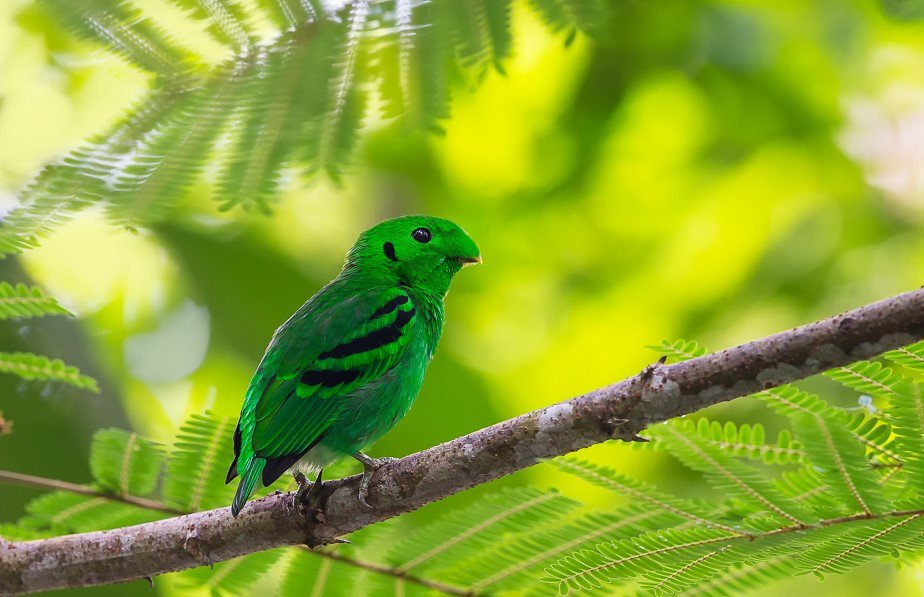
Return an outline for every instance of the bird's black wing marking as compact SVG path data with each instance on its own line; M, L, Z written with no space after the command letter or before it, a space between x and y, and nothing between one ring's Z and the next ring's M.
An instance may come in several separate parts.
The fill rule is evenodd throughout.
M303 452L272 458L267 458L266 463L262 472L262 483L267 488L294 465L324 437L322 432Z
M379 317L389 314L401 305L405 304L409 301L409 297L403 293L390 300L372 314L369 319L373 320Z
M238 476L237 462L241 446L241 439L240 420L235 429L233 436L234 456L226 476L225 485L229 484L232 480Z
M408 310L399 312L391 324L373 331L363 336L348 341L320 354L318 359L338 359L380 348L398 340L401 336L403 327L413 319L416 309L412 307Z

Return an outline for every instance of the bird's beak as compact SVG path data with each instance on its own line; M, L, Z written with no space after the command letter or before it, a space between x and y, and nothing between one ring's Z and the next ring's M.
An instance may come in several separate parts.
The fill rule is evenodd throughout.
M462 268L472 265L478 264L482 264L483 261L480 255L476 257L463 257L459 258L462 264Z

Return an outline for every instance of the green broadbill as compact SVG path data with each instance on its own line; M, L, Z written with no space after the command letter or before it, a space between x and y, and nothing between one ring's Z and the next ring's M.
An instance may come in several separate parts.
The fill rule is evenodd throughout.
M287 471L293 471L299 484L299 498L310 488L304 473L317 472L319 485L322 468L347 456L354 456L365 466L360 498L365 504L369 481L376 468L384 462L367 457L361 452L394 427L406 414L415 400L442 332L444 317L444 298L454 275L465 265L482 261L476 243L457 225L445 219L422 216L406 216L384 221L362 233L348 254L341 273L303 305L276 331L250 384L234 436L234 457L225 482L241 477L231 509L235 517L260 484L267 487Z

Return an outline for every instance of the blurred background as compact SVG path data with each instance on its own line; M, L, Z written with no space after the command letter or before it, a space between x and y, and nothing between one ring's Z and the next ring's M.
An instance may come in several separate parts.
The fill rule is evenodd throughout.
M336 273L357 234L383 218L422 212L450 218L464 226L481 247L486 263L459 275L447 300L447 325L418 401L407 418L371 451L374 456L409 454L500 420L559 401L636 373L657 357L645 346L676 338L696 339L712 349L723 348L920 286L924 270L924 31L913 3L864 0L696 1L622 2L600 40L579 36L569 45L518 4L513 12L515 47L504 76L491 70L478 85L457 84L444 136L413 135L385 120L372 119L342 182L291 180L271 216L216 210L207 179L192 189L182 211L154 228L134 231L114 227L92 209L60 228L37 248L0 264L0 279L39 284L79 318L52 318L0 325L1 345L62 358L100 380L101 394L0 377L0 412L15 424L12 435L0 437L0 468L82 483L89 481L87 454L91 434L113 425L168 443L187 416L207 411L236 418L250 377L274 329ZM0 200L5 211L15 206L17 192L47 162L102 129L146 87L145 78L111 55L72 41L50 18L26 0L0 2ZM873 564L848 577L802 578L767 588L766 596L804 590L830 595L923 594L924 569ZM608 443L582 455L676 491L705 492L697 477L659 455ZM408 529L503 484L560 487L587 504L604 507L613 497L542 465L407 516ZM0 485L0 522L16 520L38 490ZM764 406L741 400L710 415L775 426ZM148 593L142 582L81 592L97 594ZM808 386L838 398L834 384L810 379ZM155 585L165 595L178 591L168 576Z

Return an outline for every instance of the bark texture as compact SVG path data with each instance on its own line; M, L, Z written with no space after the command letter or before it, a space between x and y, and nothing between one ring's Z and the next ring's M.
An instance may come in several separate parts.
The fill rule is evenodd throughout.
M125 528L16 543L0 541L0 593L7 594L120 582L204 565L283 545L304 544L314 547L334 542L338 537L537 463L610 439L631 440L648 425L867 358L924 339L924 287L820 321L675 365L655 365L638 375L572 399L510 419L386 465L377 472L369 495L371 510L357 500L358 476L323 484L324 516L302 516L294 507L292 494L273 495L251 502L235 520L227 507Z

